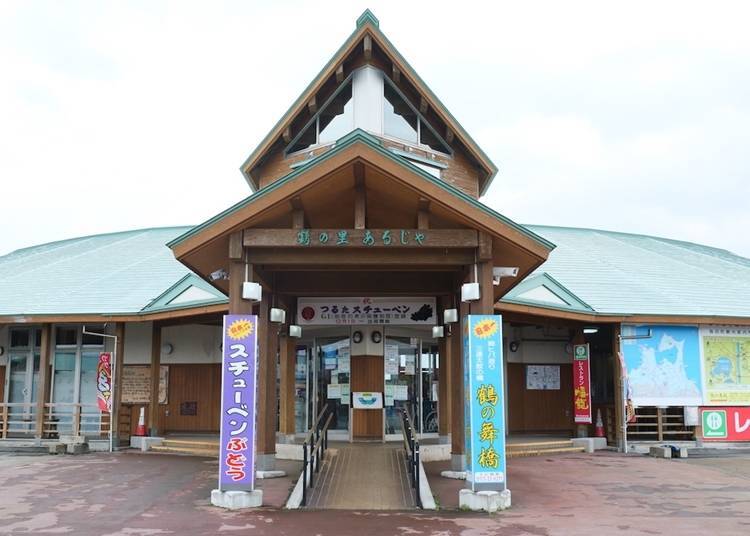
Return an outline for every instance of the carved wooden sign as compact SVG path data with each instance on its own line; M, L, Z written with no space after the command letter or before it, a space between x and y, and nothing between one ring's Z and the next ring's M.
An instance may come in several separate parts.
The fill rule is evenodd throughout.
M245 229L243 244L248 247L261 248L265 247L340 248L472 248L478 246L478 234L476 230L468 229Z

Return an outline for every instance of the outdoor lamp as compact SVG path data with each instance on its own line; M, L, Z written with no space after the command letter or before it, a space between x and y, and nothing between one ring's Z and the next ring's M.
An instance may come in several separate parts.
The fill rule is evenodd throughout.
M583 333L586 334L593 334L598 333L599 329L598 327L594 326L588 326L583 328Z
M450 309L444 309L444 324L448 324L457 322L458 318L458 310L454 308Z
M479 283L466 283L462 285L461 290L461 300L464 302L475 301L480 299L480 292Z
M172 353L174 349L172 344L170 343L167 343L163 344L161 349L162 353L168 355L172 354Z
M442 326L433 326L432 329L432 337L435 338L440 338L444 337L444 327Z
M279 323L283 324L285 321L285 310L278 308L270 308L270 321L275 323Z
M247 281L242 284L242 298L248 300L252 301L257 302L261 301L262 295L262 288L260 284L256 282Z
M290 325L289 328L289 335L290 337L299 338L302 336L302 330L301 326L297 325Z

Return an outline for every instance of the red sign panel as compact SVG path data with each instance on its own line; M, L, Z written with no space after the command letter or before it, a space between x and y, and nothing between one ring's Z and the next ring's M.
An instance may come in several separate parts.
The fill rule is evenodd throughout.
M100 411L109 413L111 409L112 383L111 355L108 351L100 353L97 369L97 401Z
M701 407L701 413L702 435L704 440L723 441L750 441L750 407Z
M575 423L586 424L592 424L591 392L590 391L589 344L574 345L573 376L574 410L574 417Z

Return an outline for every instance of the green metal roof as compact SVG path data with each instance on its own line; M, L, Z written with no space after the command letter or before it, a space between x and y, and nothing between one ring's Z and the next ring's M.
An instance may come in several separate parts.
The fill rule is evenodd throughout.
M172 227L129 231L76 238L22 249L0 257L0 315L93 314L134 314L225 302L226 297L199 278L175 259L170 249L164 246L167 241L187 231L190 227ZM199 286L199 291L191 291L185 283ZM169 290L177 291L174 296L167 296ZM179 300L180 290L187 293ZM175 289L181 282L183 287Z
M642 315L736 316L750 317L750 260L723 250L696 244L657 237L589 229L542 226L528 226L528 228L554 242L557 246L547 261L523 282L538 281L541 274L549 275L580 302L586 304L597 314ZM520 296L524 293L515 288L502 301L567 310L581 311L576 305L567 306L550 300L546 303ZM531 298L538 298L541 294L537 291Z
M387 158L399 164L439 187L525 235L550 250L554 248L555 244L511 220L455 187L414 165L411 161L384 147L380 139L358 128L336 141L334 147L314 158L308 160L285 176L258 190L243 200L230 207L212 218L170 241L167 245L173 247L190 237L207 228L227 216L247 206L261 197L292 181L306 171L332 157L346 148L356 143L363 143Z

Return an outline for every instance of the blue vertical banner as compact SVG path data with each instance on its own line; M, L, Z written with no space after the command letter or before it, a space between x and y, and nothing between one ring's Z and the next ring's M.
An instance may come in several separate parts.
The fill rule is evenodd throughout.
M255 472L255 438L257 347L257 315L225 315L223 326L222 392L219 461L219 489L226 491L231 490L250 491L254 490Z
M506 486L505 424L502 338L502 319L500 315L469 315L464 318L464 339L463 344L465 404L465 448L467 479L473 491L490 490L504 490Z

